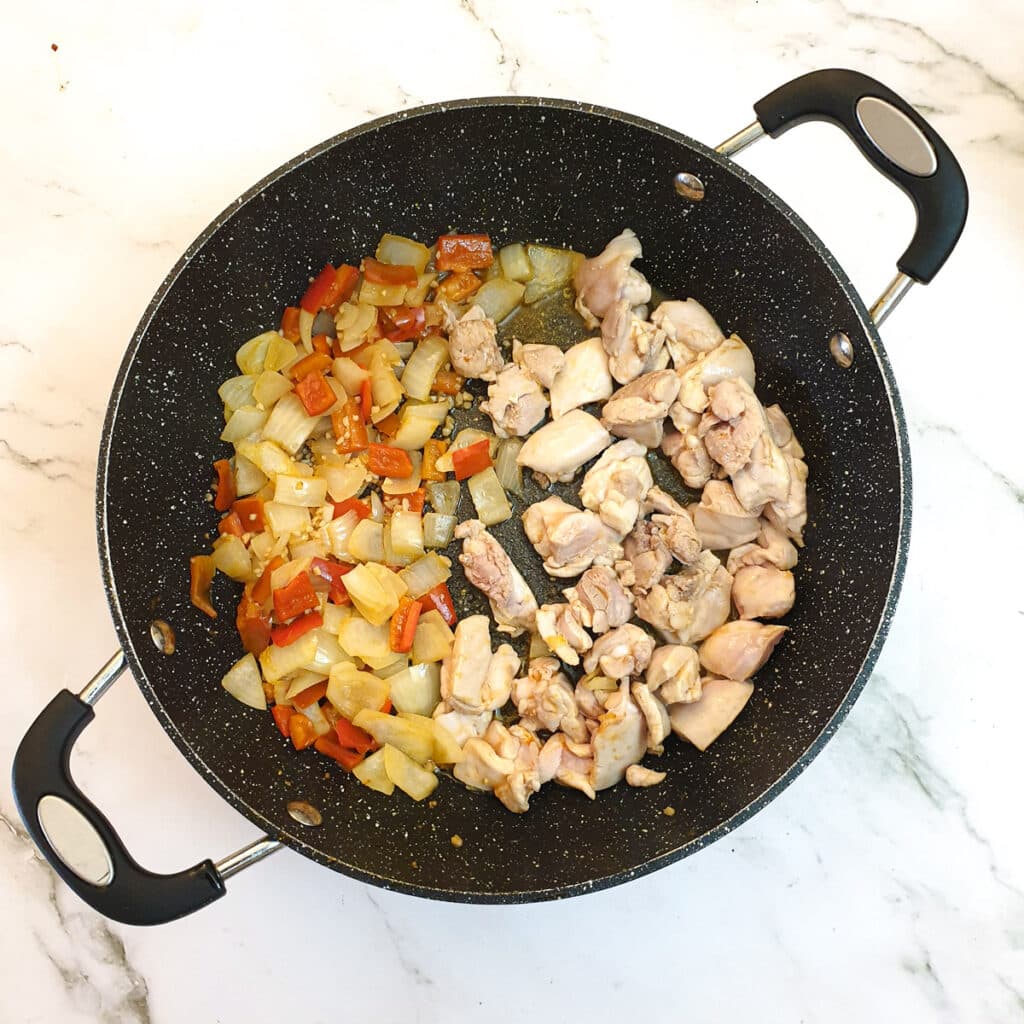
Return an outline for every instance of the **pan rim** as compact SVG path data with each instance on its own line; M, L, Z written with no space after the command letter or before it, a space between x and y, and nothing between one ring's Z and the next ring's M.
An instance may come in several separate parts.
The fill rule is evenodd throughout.
M734 830L770 803L802 773L834 735L867 684L887 636L903 584L909 548L912 496L910 449L907 422L892 368L877 330L849 277L824 243L795 211L754 175L702 143L657 122L597 104L548 97L494 96L450 100L406 109L362 123L310 147L273 170L228 205L198 235L167 274L143 314L129 342L114 381L103 422L97 469L96 523L103 584L118 639L138 687L167 734L202 778L231 806L265 832L318 863L353 878L390 891L458 903L521 904L568 898L612 887L643 876L690 856ZM443 889L390 879L332 857L306 842L300 833L283 830L242 799L205 762L200 751L193 748L164 707L146 676L122 611L115 582L106 503L113 432L121 397L143 340L160 307L189 263L235 214L270 185L325 152L358 137L412 119L458 109L485 106L551 108L623 122L661 136L679 146L693 150L739 180L782 214L812 247L837 282L852 307L881 372L895 431L900 485L900 509L895 558L883 611L865 656L842 701L812 741L779 778L737 812L707 832L638 865L588 881L549 888L497 892L480 889Z

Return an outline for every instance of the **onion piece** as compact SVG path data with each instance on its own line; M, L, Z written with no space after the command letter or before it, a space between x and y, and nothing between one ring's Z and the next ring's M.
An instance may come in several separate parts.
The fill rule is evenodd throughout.
M522 439L515 437L499 441L494 468L497 476L504 490L521 498L523 494L523 481L521 468L517 462L517 457L523 445Z
M410 565L402 569L398 575L407 588L408 596L414 600L421 597L451 577L451 569L445 561L437 555L431 552L418 559Z
M511 280L521 282L527 282L534 273L524 246L520 242L504 246L499 252L498 259L502 275Z
M507 521L512 515L511 506L493 467L489 466L484 470L468 478L469 491L479 519L486 527Z
M256 336L243 344L237 351L235 357L236 363L243 374L256 375L263 371L266 357L272 339L280 336L274 331L269 331Z
M370 379L372 395L371 421L376 424L394 412L404 395L404 391L395 374L393 368L382 353L376 353L370 364Z
M243 497L251 495L260 490L268 481L267 477L251 460L236 452L234 467L236 490L237 497Z
M245 406L233 412L220 435L220 439L228 443L236 443L257 434L264 426L268 418L268 413L253 406Z
M430 759L433 752L433 732L428 723L394 716L370 709L364 709L355 717L354 724L368 732L381 744L389 744L401 750L416 761L422 763Z
M294 344L275 332L271 336L263 367L265 371L275 372L283 370L297 360L301 350Z
M393 446L410 451L422 449L425 443L444 422L449 414L450 409L447 401L421 403L419 404L406 404L402 409L399 428L392 442Z
M385 545L389 542L394 553L404 560L421 558L424 554L423 521L420 513L400 509L393 512L386 527L388 538Z
M337 711L349 720L354 719L364 708L376 711L385 703L389 695L389 687L387 682L370 673L358 670L349 662L342 662L331 667L327 691L327 698Z
M380 262L392 265L411 266L416 270L418 275L423 273L431 257L430 249L421 243L406 237L386 232L381 238L376 249L375 258Z
M274 570L271 575L271 589L276 590L289 584L299 573L308 571L310 567L310 558L296 558L285 562Z
M307 353L312 353L313 349L312 342L313 325L316 317L316 313L311 313L304 309L300 309L298 327L301 345Z
M362 383L369 378L369 372L347 357L341 357L335 359L332 365L332 375L342 386L349 396L359 396L361 389Z
M248 459L264 474L271 479L279 473L291 473L295 475L301 475L292 459L277 445L269 441L252 442L248 440L236 443L236 453Z
M526 252L533 271L532 276L523 296L524 303L529 305L546 295L561 289L571 281L579 264L584 260L584 256L577 252L532 244L526 246Z
M426 716L430 716L440 700L440 664L435 662L409 666L389 679L390 697L397 711Z
M297 713L304 715L312 724L315 734L319 737L327 734L332 731L332 727L324 714L318 702L315 701L303 709L296 709Z
M232 534L225 534L213 543L213 562L217 569L237 581L244 582L253 579L252 561L248 550L242 540Z
M371 754L353 768L353 774L363 784L371 789L389 796L393 794L396 785L388 777L385 766L383 748Z
M321 418L307 415L305 409L297 395L291 393L281 398L276 404L263 428L263 438L276 443L287 452L293 455L306 442Z
M411 662L415 664L438 662L444 659L450 651L455 636L436 609L421 614L414 637L414 641L411 653Z
M395 654L390 651L388 625L375 626L356 614L352 614L340 627L338 633L339 642L349 657L360 659L367 662L387 663Z
M363 519L356 525L348 539L348 551L350 556L358 562L379 562L384 561L383 524L370 519Z
M327 492L327 480L315 477L304 477L279 474L275 480L274 501L281 504L311 508L322 506L326 500Z
M461 487L459 481L445 481L443 482L430 482L426 485L427 499L438 514L446 516L456 516L457 508L461 494Z
M278 537L308 533L311 527L311 522L308 508L300 506L282 504L274 501L264 503L264 519L273 534Z
M262 683L259 667L252 653L246 655L234 664L222 678L221 684L226 691L243 704L259 710L266 710L267 705Z
M364 464L353 460L342 464L324 463L316 471L317 475L323 477L326 482L327 491L332 501L340 502L352 497L358 496L364 488L367 478L367 471Z
M526 288L522 283L501 277L497 277L484 283L473 297L473 304L482 308L487 317L497 323L509 316L523 299Z
M416 802L421 801L431 794L438 786L438 779L436 775L419 764L401 749L391 744L385 744L383 751L383 762L388 778L400 789Z
M333 634L338 635L344 624L354 613L351 604L338 605L329 602L324 605L323 613L324 623L323 628Z
M256 378L252 393L254 401L267 408L271 407L285 394L292 389L292 383L279 372L264 371Z
M430 397L431 387L437 373L449 358L448 346L444 339L438 335L431 335L419 342L409 359L402 376L402 385L409 396L424 402Z
M287 689L285 693L285 702L290 703L294 697L327 678L324 674L305 669L300 669L290 677Z
M409 451L409 455L412 466L412 473L406 477L396 478L387 477L382 481L381 489L384 494L395 496L412 493L419 488L421 481L422 455L421 451Z
M424 547L430 549L438 549L445 548L452 542L454 531L458 521L455 515L444 515L434 512L429 512L423 518L423 527Z
M218 389L218 394L225 406L228 413L233 412L242 407L254 404L254 385L257 379L254 375L242 375L227 379Z
M354 511L350 511L337 518L332 519L324 528L331 553L337 558L346 561L353 557L349 550L349 542L352 534L360 521L358 514Z
M274 645L269 646L261 653L259 660L264 678L269 682L274 682L302 668L315 657L318 644L318 637L311 631L286 646L281 647Z
M343 578L346 590L356 608L371 624L380 625L388 621L398 608L399 600L391 589L380 579L371 567L374 563L364 563L357 566ZM385 571L389 571L383 566L378 566Z

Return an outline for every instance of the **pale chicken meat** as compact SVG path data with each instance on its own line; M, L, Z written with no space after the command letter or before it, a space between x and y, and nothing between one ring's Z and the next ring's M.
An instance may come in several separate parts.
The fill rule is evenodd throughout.
M453 710L443 699L434 710L432 717L452 735L461 748L470 738L482 736L494 716L494 711L485 711L478 714L472 715Z
M683 410L688 417L693 417L693 423L684 430L665 430L661 444L661 450L667 456L687 487L696 490L702 488L711 478L714 466L702 439L697 432L698 414ZM673 408L681 409L678 401Z
M732 679L707 677L702 682L702 694L700 700L692 703L672 705L669 709L670 722L673 732L682 739L686 740L703 752L731 725L746 705L755 690L751 683Z
M558 419L543 426L527 439L517 457L517 463L521 466L538 472L553 480L565 482L571 480L582 466L599 454L611 443L612 437L596 418L579 409L573 409Z
M625 774L625 779L628 785L632 787L645 788L660 784L667 777L667 773L651 769L639 764L635 764L627 767Z
M488 387L488 399L480 404L480 409L490 417L497 437L526 436L544 419L548 406L548 401L539 385L527 372L511 362L499 371L495 380Z
M704 487L700 503L690 506L694 524L703 546L710 550L726 550L754 540L760 532L761 522L757 514L749 512L738 500L730 482L713 480Z
M593 754L593 764L591 782L596 792L621 782L629 766L640 762L647 750L646 723L643 715L629 692L629 680L623 680L618 691L610 696L605 705L605 712L601 717L590 741Z
M698 429L709 455L731 475L744 467L750 459L754 445L767 429L767 423L763 409L752 388L741 376L723 381L708 388L708 407L704 413Z
M791 569L796 566L798 559L797 549L785 534L766 519L762 518L756 542L743 544L731 550L726 564L730 573L735 574L742 566L769 566L784 570Z
M497 345L495 322L487 316L481 307L474 305L451 327L448 340L450 360L453 368L464 377L493 381L505 362Z
M756 441L751 451L749 460L743 468L731 474L734 493L744 507L753 512L759 512L766 504L786 501L791 492L791 476L793 461L785 456L767 429Z
M702 544L691 516L684 511L678 514L667 514L655 513L650 520L653 528L660 536L663 542L674 558L682 564L692 564L699 557Z
M604 705L603 700L608 696L605 691L594 690L590 684L594 680L580 680L574 690L574 697L580 713L589 728L592 726L596 727L596 722L604 712Z
M576 344L565 351L563 360L550 385L551 416L554 421L574 409L592 402L605 401L613 392L613 381L609 370L608 357L599 338L592 338Z
M452 770L454 777L467 786L474 789L491 791L515 770L514 760L500 756L484 738L472 737L463 745L463 760L454 765Z
M610 242L600 254L582 262L575 272L574 283L577 296L576 307L590 328L597 325L597 318L604 317L615 302L626 301L631 307L649 302L651 294L650 286L640 273L630 266L635 259L642 257L642 247L634 232L628 228Z
M534 734L520 725L513 725L510 729L497 721L492 721L483 738L503 760L511 762L513 768L493 785L494 795L513 813L525 813L529 808L529 798L541 788L539 765L540 743Z
M594 764L592 747L589 742L581 743L574 742L562 733L555 733L544 743L539 756L538 766L541 783L553 780L557 783L583 792L591 799L595 799L596 795L591 780Z
M560 663L554 658L543 657L530 660L527 676L515 679L512 686L512 699L521 717L523 726L533 731L542 729L553 732L560 731L576 742L586 742L589 737L589 732L574 698L573 688L567 676L562 672Z
M649 663L655 646L653 638L644 630L633 624L627 623L598 637L584 659L585 672L592 673L599 669L603 675L615 680L643 674Z
M605 566L593 566L583 573L575 587L566 589L563 593L579 622L600 635L628 622L632 615L633 606L632 594L624 588L613 570Z
M630 693L645 719L647 749L647 753L660 754L664 751L663 742L669 735L671 731L669 716L665 704L653 694L645 683L633 681L630 687Z
M612 305L601 326L601 342L607 355L610 374L619 384L626 384L640 376L668 363L668 358L661 359L665 338L664 333L657 327L641 318L625 299Z
M524 344L514 339L512 345L513 362L520 367L542 387L550 390L558 373L564 363L564 352L553 344Z
M580 491L580 497L584 507L596 512L604 524L621 536L633 529L648 492L653 485L653 478L646 457L648 449L631 438L610 445L584 476Z
M806 482L809 469L803 460L786 455L784 457L789 467L789 487L784 500L771 502L764 506L763 514L775 527L799 546L803 546L803 532L807 519L807 493Z
M660 370L642 376L621 388L606 402L602 412L601 423L614 435L633 439L648 448L657 448L661 443L664 431L664 420L679 391L679 378L672 370Z
M732 335L715 348L698 356L694 361L679 372L680 380L679 403L691 412L702 413L708 406L708 389L721 381L735 377L741 377L753 388L755 384L755 371L752 353L739 336Z
M738 569L734 576L732 599L740 619L770 619L782 617L792 609L795 599L795 581L792 572L781 570L772 566L745 566Z
M730 679L743 681L749 679L763 666L788 628L778 625L767 625L753 620L734 620L719 627L706 638L699 649L701 663L709 673Z
M545 571L551 576L564 578L578 575L594 564L611 565L622 556L622 548L615 533L605 526L594 512L576 508L555 495L531 505L522 515L524 530L527 537L544 560Z
M674 575L665 576L646 593L638 593L636 599L636 615L652 626L667 643L685 645L702 640L725 622L730 612L732 577L711 551L703 551L695 563Z
M577 666L580 661L580 655L591 648L593 641L571 606L566 604L546 604L541 606L536 615L536 631L544 642L561 661L571 666Z
M785 455L798 459L802 459L805 453L794 433L793 429L786 415L779 405L777 404L765 408L766 417L771 434L776 443Z
M699 354L707 352L719 346L725 339L724 333L709 312L696 299L690 298L684 301L672 300L662 302L651 315L651 321L665 333L667 346L676 369L684 367L694 360Z
M673 644L656 647L645 675L645 680L650 691L656 694L664 704L690 703L699 699L701 694L700 663L696 649L690 646Z
M651 520L640 520L623 542L624 556L629 565L629 585L639 592L649 591L667 572L673 561L672 553L669 549L661 532Z
M479 520L467 520L456 527L455 536L463 541L459 561L464 567L467 580L486 595L500 630L515 636L528 629L532 629L538 605L530 588L503 548L488 532Z
M509 700L512 683L520 667L520 657L510 645L503 644L492 654L491 650L490 621L486 615L462 617L456 628L451 649L442 664L440 676L441 695L453 710L469 715L496 710Z

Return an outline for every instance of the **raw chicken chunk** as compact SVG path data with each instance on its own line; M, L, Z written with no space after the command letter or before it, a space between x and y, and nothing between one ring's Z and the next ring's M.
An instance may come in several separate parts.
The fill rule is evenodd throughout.
M570 481L582 466L601 452L611 443L611 436L598 420L581 410L573 409L560 418L542 427L527 439L517 457L517 464L537 471L556 481Z
M596 796L591 780L594 765L592 748L589 742L580 743L574 742L562 733L555 733L545 742L539 757L539 776L542 783L553 780L565 786L578 789L593 800Z
M578 509L554 495L543 501L530 505L522 516L525 533L537 551L544 559L545 570L554 577L568 577L578 575L594 564L611 565L623 554L617 535L601 522L593 511Z
M627 300L620 300L611 307L602 324L601 342L608 357L608 365L611 376L621 384L629 383L641 375L656 369L660 361L662 366L667 365L668 359L660 360L666 336L661 330L640 317Z
M679 431L669 430L664 433L661 449L679 473L685 485L695 490L702 488L710 480L714 466L702 439L697 432L698 414L685 410L677 401L672 410L681 410L688 418L692 417L692 422L686 429ZM675 422L685 422L680 415L675 415Z
M760 531L756 543L747 543L733 549L729 555L727 565L729 572L735 574L742 566L772 566L782 570L792 569L798 562L797 550L785 534L765 519L760 519Z
M560 663L554 658L532 658L526 677L517 678L512 685L512 699L521 717L524 727L532 730L543 729L553 732L560 730L568 737L576 742L587 742L589 734L574 697L572 684L562 671Z
M677 736L688 741L703 752L731 725L753 694L754 688L751 683L724 678L708 678L703 679L701 699L693 703L672 705L669 709L671 727Z
M767 430L767 423L763 409L752 388L742 377L733 377L708 388L708 407L703 416L698 429L709 455L731 475L744 467L750 458L754 445Z
M544 388L550 389L564 361L564 353L553 344L523 344L514 339L512 345L513 362L519 366Z
M644 717L646 726L647 746L647 753L660 754L664 751L663 742L671 732L669 716L665 704L657 697L653 695L647 685L638 681L632 681L630 688L630 693Z
M629 680L623 680L618 691L609 697L606 708L590 741L594 760L591 777L593 788L597 791L610 787L623 779L627 768L631 765L639 763L647 749L645 719L629 692Z
M452 648L442 663L440 678L442 697L453 710L469 715L475 715L500 708L508 701L513 680L520 667L520 659L512 647L504 643L492 654L491 650L490 621L486 615L476 615L462 618L456 627Z
M572 666L578 665L580 660L579 655L589 650L594 643L570 604L547 604L541 606L536 615L536 630L547 646L565 663Z
M730 482L712 480L705 486L700 503L690 507L695 527L704 547L710 550L730 549L753 540L758 536L762 525L757 513L751 513L739 502Z
M676 575L666 576L646 593L637 593L636 612L638 617L652 625L669 644L689 644L701 640L725 622L729 614L732 577L710 551L704 551L693 565L686 567Z
M464 377L494 381L504 362L496 341L496 324L488 318L481 307L474 305L451 327L448 344L452 367Z
M777 625L766 625L756 621L734 620L719 627L705 639L699 650L701 664L711 673L735 680L746 680L756 673L765 663L788 627Z
M575 587L566 589L563 593L579 622L600 635L628 622L632 615L633 606L632 595L624 589L613 570L605 566L594 566L583 573Z
M634 764L626 768L625 777L627 784L633 787L650 787L661 783L667 777L667 773L653 770L639 764Z
M702 354L680 372L680 382L679 403L691 412L702 413L708 406L708 388L730 377L741 377L753 388L755 384L755 371L752 353L738 336L732 335L711 351Z
M793 573L770 566L743 566L735 573L732 591L733 602L741 619L779 618L791 610L795 600L795 585Z
M603 401L612 394L613 384L608 364L608 357L599 338L592 338L575 344L565 352L563 360L550 385L551 413L552 419L557 420L571 410L592 402Z
M451 709L447 702L442 700L435 709L432 717L452 735L460 746L464 746L469 738L482 736L494 715L493 711L485 711L475 715L466 714Z
M642 257L642 247L634 232L627 228L618 236L610 241L602 253L584 261L576 270L574 280L577 296L576 307L590 327L596 326L598 318L604 317L615 302L623 300L632 306L648 302L651 294L650 286L639 272L631 267L633 260Z
M629 532L635 524L641 510L641 505L653 484L653 478L646 458L647 450L635 440L627 439L611 445L585 474L579 495L584 507L595 511L607 526L621 536Z
M598 637L584 659L584 668L587 673L595 672L599 667L602 674L614 680L641 675L648 666L655 646L653 638L638 626L628 623Z
M648 448L658 447L662 441L664 420L679 391L679 378L672 370L661 370L646 374L621 388L606 402L602 412L602 424L615 435L634 439Z
M646 682L650 690L656 693L661 701L668 705L679 703L689 703L699 699L701 694L700 668L699 655L694 647L682 645L666 645L655 649L646 673Z
M687 366L700 354L714 349L726 339L723 332L709 312L695 299L691 298L684 301L672 300L661 303L652 314L651 321L665 333L668 348L674 364L677 369Z
M527 629L532 629L538 605L535 597L519 571L498 542L487 532L480 520L467 520L456 527L455 536L464 541L459 559L464 568L467 580L487 596L500 630L515 636Z
M549 402L538 384L525 370L511 362L499 371L494 382L488 386L488 399L480 404L480 409L491 418L497 437L526 436L544 419Z

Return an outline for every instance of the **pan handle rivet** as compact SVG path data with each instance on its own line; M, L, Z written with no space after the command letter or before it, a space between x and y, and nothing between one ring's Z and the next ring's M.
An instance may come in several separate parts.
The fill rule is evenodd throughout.
M840 367L846 369L853 365L854 357L854 350L853 345L846 333L839 331L832 335L829 341L829 350L834 360Z
M175 650L175 634L170 625L165 620L157 619L150 624L150 636L157 650L166 655L172 655Z
M702 181L694 174L687 172L679 172L674 177L674 186L677 193L684 198L697 202L701 201L705 195L705 187Z
M287 804L287 810L291 818L305 827L315 827L321 825L323 820L321 812L306 801L292 801Z

